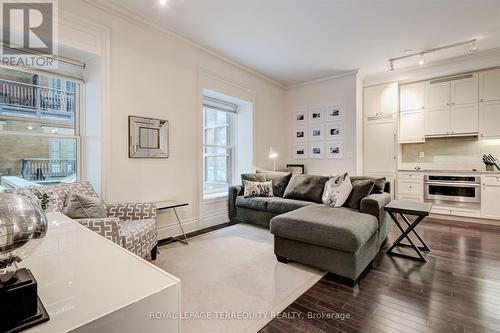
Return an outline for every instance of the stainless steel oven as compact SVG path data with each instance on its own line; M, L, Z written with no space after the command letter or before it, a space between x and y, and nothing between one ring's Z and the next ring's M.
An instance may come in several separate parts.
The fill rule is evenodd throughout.
M424 178L424 201L438 203L440 202L472 204L480 204L481 196L480 177L476 176L458 175L426 175Z

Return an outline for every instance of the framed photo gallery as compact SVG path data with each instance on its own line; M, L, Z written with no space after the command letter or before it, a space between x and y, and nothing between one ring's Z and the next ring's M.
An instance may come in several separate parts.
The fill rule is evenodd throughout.
M343 158L344 153L343 140L344 133L343 112L343 108L341 104L333 104L322 107L311 107L306 110L297 111L293 113L293 125L294 130L293 137L293 157L296 159L304 159Z

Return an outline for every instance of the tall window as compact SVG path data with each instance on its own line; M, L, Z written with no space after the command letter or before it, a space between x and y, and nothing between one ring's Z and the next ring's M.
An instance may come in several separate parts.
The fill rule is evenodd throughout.
M206 97L204 100L204 138L203 142L204 148L204 195L207 196L222 193L227 193L227 187L233 183L234 163L234 136L236 105L211 98Z
M76 181L78 174L79 156L80 148L79 125L80 105L79 101L81 86L81 82L11 69L0 68L0 175L2 182L1 190L7 187L16 187L34 184L49 184Z

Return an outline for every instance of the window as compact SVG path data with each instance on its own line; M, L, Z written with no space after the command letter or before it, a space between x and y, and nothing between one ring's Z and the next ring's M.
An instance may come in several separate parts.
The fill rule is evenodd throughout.
M15 187L32 183L49 184L75 181L78 177L78 158L80 150L79 124L80 106L79 97L82 84L76 80L62 79L58 77L4 68L0 68L0 175L4 187Z
M234 164L234 132L236 116L236 105L220 101L206 97L203 110L204 116L204 135L203 145L204 153L204 195L207 196L226 193L229 185L233 184Z

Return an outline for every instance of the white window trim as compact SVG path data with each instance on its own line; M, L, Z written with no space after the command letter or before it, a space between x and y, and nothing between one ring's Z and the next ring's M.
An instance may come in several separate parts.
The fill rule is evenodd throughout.
M75 82L80 89L76 89L76 98L78 106L75 113L75 135L60 134L40 133L39 132L13 131L4 130L0 129L0 136L10 136L14 135L25 136L28 134L34 137L39 137L61 139L76 139L76 163L77 167L76 180L79 181L83 179L85 174L83 167L85 164L83 158L84 158L83 153L84 150L82 137L82 133L84 133L84 122L83 120L85 115L84 106L84 98L83 100L85 86L84 81L80 79L69 77L55 73L48 72L28 69L28 68L17 68L2 65L0 67L32 74L36 74L69 81Z
M237 112L237 105L232 109L220 108L214 107L212 103L209 104L203 103L203 117L202 150L203 154L202 159L202 191L203 199L214 199L227 197L227 190L222 192L205 193L204 187L206 174L205 157L205 147L224 148L229 149L231 157L228 171L230 174L228 178L228 187L234 184L235 179L236 165L235 157L236 155L236 144ZM205 144L205 131L206 129L204 117L206 108L212 108L230 114L229 121L231 122L223 127L229 127L229 139L232 145L226 146ZM215 126L219 128L223 126Z

